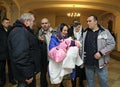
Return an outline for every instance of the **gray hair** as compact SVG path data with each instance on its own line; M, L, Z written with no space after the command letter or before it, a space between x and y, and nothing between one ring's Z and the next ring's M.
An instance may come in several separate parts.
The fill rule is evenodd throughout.
M35 16L31 13L23 13L20 18L20 21L23 22L26 20L31 20L32 17L30 16Z

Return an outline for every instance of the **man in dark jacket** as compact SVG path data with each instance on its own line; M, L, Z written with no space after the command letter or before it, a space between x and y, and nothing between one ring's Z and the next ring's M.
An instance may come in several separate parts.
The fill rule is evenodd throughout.
M41 68L40 79L40 87L48 87L47 76L46 76L48 68L49 57L48 56L49 43L51 38L52 33L54 33L55 32L51 26L50 27L50 23L48 19L47 18L43 18L41 21L41 29L39 31L39 37L38 37L40 41L41 51L41 65L40 70Z
M10 56L12 64L12 66L15 76L16 80L18 80L18 86L16 87L36 87L36 83L35 78L36 73L39 72L40 56L39 40L35 36L32 32L31 34L31 30L33 26L35 18L33 14L29 13L25 13L23 14L22 14L19 20L15 20L17 21L13 24L13 29L10 33L8 37L8 44Z
M17 84L16 83L14 79L12 71L10 62L8 52L8 47L7 43L8 35L8 27L10 24L10 22L8 18L4 18L3 17L2 22L0 26L0 87L3 87L6 82L6 71L5 67L6 63L6 59L7 59L8 71L9 78L9 82L13 84Z

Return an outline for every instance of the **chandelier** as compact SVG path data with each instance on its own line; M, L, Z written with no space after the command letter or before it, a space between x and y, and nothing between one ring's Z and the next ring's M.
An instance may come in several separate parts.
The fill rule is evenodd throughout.
M70 12L66 14L68 15L66 16L71 17L80 17L80 13L76 12Z
M72 12L68 12L67 15L69 17L75 17L73 18L77 17L80 17L80 13L75 10L75 5L73 5L73 11Z

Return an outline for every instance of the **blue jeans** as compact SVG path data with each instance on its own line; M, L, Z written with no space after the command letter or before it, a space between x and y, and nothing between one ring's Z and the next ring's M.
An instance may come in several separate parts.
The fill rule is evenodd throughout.
M108 84L108 79L107 66L105 66L102 68L101 69L95 66L85 66L85 68L87 83L88 87L96 87L95 84L95 72L97 74L100 86L101 87L109 87Z

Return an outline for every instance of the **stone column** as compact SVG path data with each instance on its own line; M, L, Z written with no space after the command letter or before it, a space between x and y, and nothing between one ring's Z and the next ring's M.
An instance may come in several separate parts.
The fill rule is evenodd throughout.
M120 51L120 14L119 14L117 16L116 14L115 22L115 26L116 36L116 40L117 48L116 46L117 51Z

